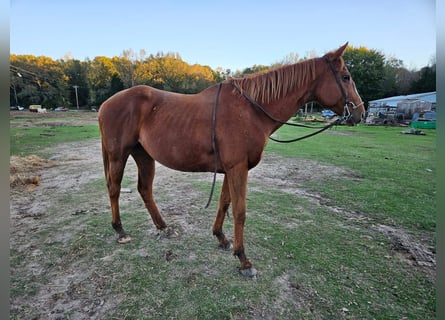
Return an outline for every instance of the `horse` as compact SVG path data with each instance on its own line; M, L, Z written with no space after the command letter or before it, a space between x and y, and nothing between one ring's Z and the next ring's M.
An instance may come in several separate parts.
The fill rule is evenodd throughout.
M169 92L144 85L138 85L121 91L108 98L100 107L98 114L105 179L111 206L112 219L111 224L117 236L117 243L125 243L131 240L130 236L124 231L120 217L119 198L124 169L129 156L134 157L138 170L137 188L156 228L165 229L167 225L160 213L153 197L153 181L155 173L155 161L171 169L188 172L211 172L224 174L217 211L212 230L221 248L233 251L240 261L239 270L243 276L254 277L257 272L245 253L243 232L246 218L246 202L248 171L256 166L262 158L269 136L295 114L306 102L315 101L327 107L343 118L348 125L354 125L362 120L365 110L362 100L342 57L348 42L342 46L324 55L242 78L229 78L195 94L184 94ZM234 234L233 245L223 232L223 223L231 203L234 222Z

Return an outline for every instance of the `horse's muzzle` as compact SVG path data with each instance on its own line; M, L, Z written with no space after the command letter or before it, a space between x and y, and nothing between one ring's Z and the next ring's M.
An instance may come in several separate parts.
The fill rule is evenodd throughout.
M344 111L343 116L347 125L353 126L361 122L362 121L364 121L365 111L363 107L363 102L361 102L358 106L353 103L349 101L344 107Z

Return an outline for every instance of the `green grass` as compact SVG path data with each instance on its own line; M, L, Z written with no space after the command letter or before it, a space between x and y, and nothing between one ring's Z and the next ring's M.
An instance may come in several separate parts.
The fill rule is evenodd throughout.
M332 205L339 205L351 211L363 212L383 223L397 225L418 230L434 231L436 208L435 202L436 194L436 130L426 130L426 136L405 135L400 133L403 129L395 127L377 127L361 126L352 128L344 127L332 129L336 134L323 133L319 135L292 145L279 144L272 142L268 143L267 151L277 153L290 158L312 159L323 163L334 164L351 171L351 175L358 177L345 183L333 180L319 181L306 184L307 188L320 192L325 195ZM286 138L305 133L304 129L282 128L278 133L281 138ZM330 172L326 172L327 178Z
M38 276L21 271L30 258L15 249L11 250L11 297L22 299L36 295L51 279L53 272L77 270L86 264L92 275L76 285L81 292L100 279L100 290L90 292L96 299L112 299L119 306L110 310L106 319L420 319L436 319L434 279L405 261L392 247L391 239L373 229L372 225L385 224L399 228L416 238L434 245L436 184L435 131L428 131L426 136L401 135L401 128L369 127L363 126L354 128L340 127L333 129L337 134L326 132L307 140L291 144L268 143L266 151L291 159L308 159L327 164L340 166L350 173L345 179L330 178L304 182L298 187L321 194L328 206L320 206L301 196L258 185L248 195L248 213L245 232L245 251L260 273L255 280L242 278L237 271L238 261L232 254L217 249L217 242L210 232L220 186L218 182L211 208L188 212L201 229L182 233L179 237L165 238L156 236L150 219L141 201L121 201L123 224L134 240L125 246L116 245L111 227L108 201L103 180L93 180L81 186L79 192L54 195L54 203L46 213L51 216L63 210L68 217L59 224L44 226L32 235L39 245L45 265L44 273ZM11 146L18 155L36 153L44 146L71 141L98 137L98 127L18 128L11 129ZM191 188L202 198L186 200L183 205L206 202L211 178L208 182L192 181ZM279 138L290 138L307 133L305 129L283 128L278 132ZM159 206L167 206L173 196L166 189L157 196ZM331 211L329 207L337 207L367 219L363 221L345 217L341 211ZM51 237L66 231L74 232L71 239L50 241ZM69 213L88 204L93 213L73 216ZM224 226L227 236L232 237L233 221L229 216ZM123 185L135 190L136 178L126 176ZM174 218L169 213L163 213L167 222ZM166 260L166 252L173 252L172 260ZM45 136L40 133L51 133L55 136ZM185 177L178 175L178 184ZM82 226L71 230L70 225ZM112 254L112 259L102 259Z
M99 129L97 125L92 125L90 126L51 126L47 127L43 126L33 127L14 127L10 128L10 154L15 155L24 156L34 154L41 156L47 156L42 153L42 149L59 143L70 142L99 137Z
M267 235L267 244L263 245L273 257L287 257L279 261L281 265L276 271L289 272L291 282L300 283L309 288L317 288L317 292L313 297L314 309L323 309L326 314L322 317L335 318L339 317L339 309L346 307L354 318L369 318L374 317L383 319L402 318L405 314L409 319L413 314L406 310L406 302L410 303L410 309L423 308L427 304L426 309L434 310L435 292L433 282L413 273L401 260L388 257L389 240L384 237L377 235L370 230L358 227L355 223L348 222L339 214L334 214L326 209L320 209L300 198L296 197L293 201L283 202L289 196L285 194L265 192L256 192L250 195L249 208L257 214L249 219L248 225L253 227L257 235ZM274 214L280 215L271 226L270 216ZM301 208L298 213L289 209L297 205Z

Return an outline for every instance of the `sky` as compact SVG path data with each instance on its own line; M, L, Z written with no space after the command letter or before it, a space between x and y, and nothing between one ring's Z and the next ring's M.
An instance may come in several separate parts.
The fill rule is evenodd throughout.
M387 57L394 57L403 61L405 67L411 70L417 70L430 64L436 53L436 4L434 0L338 0L334 1L318 0L305 1L295 0L222 0L216 1L154 0L78 0L74 1L38 0L10 0L10 52L14 54L29 54L60 59L70 56L81 61L99 56L122 56L123 51L130 49L138 54L142 48L147 55L159 52L177 52L186 63L207 65L214 69L219 67L234 71L257 65L270 65L280 61L288 55L296 53L301 58L315 54L320 56L339 47L347 42L354 47L362 46L379 51Z

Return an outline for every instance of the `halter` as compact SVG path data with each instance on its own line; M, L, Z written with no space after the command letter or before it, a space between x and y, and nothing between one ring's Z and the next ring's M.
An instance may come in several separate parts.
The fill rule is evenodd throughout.
M363 100L360 104L356 105L353 101L349 100L345 90L338 76L338 74L334 68L332 63L327 56L325 59L331 70L339 87L345 102L342 119L340 120L345 121L351 121L355 125L355 121L349 108L349 106L352 106L352 110L356 109L364 103Z

